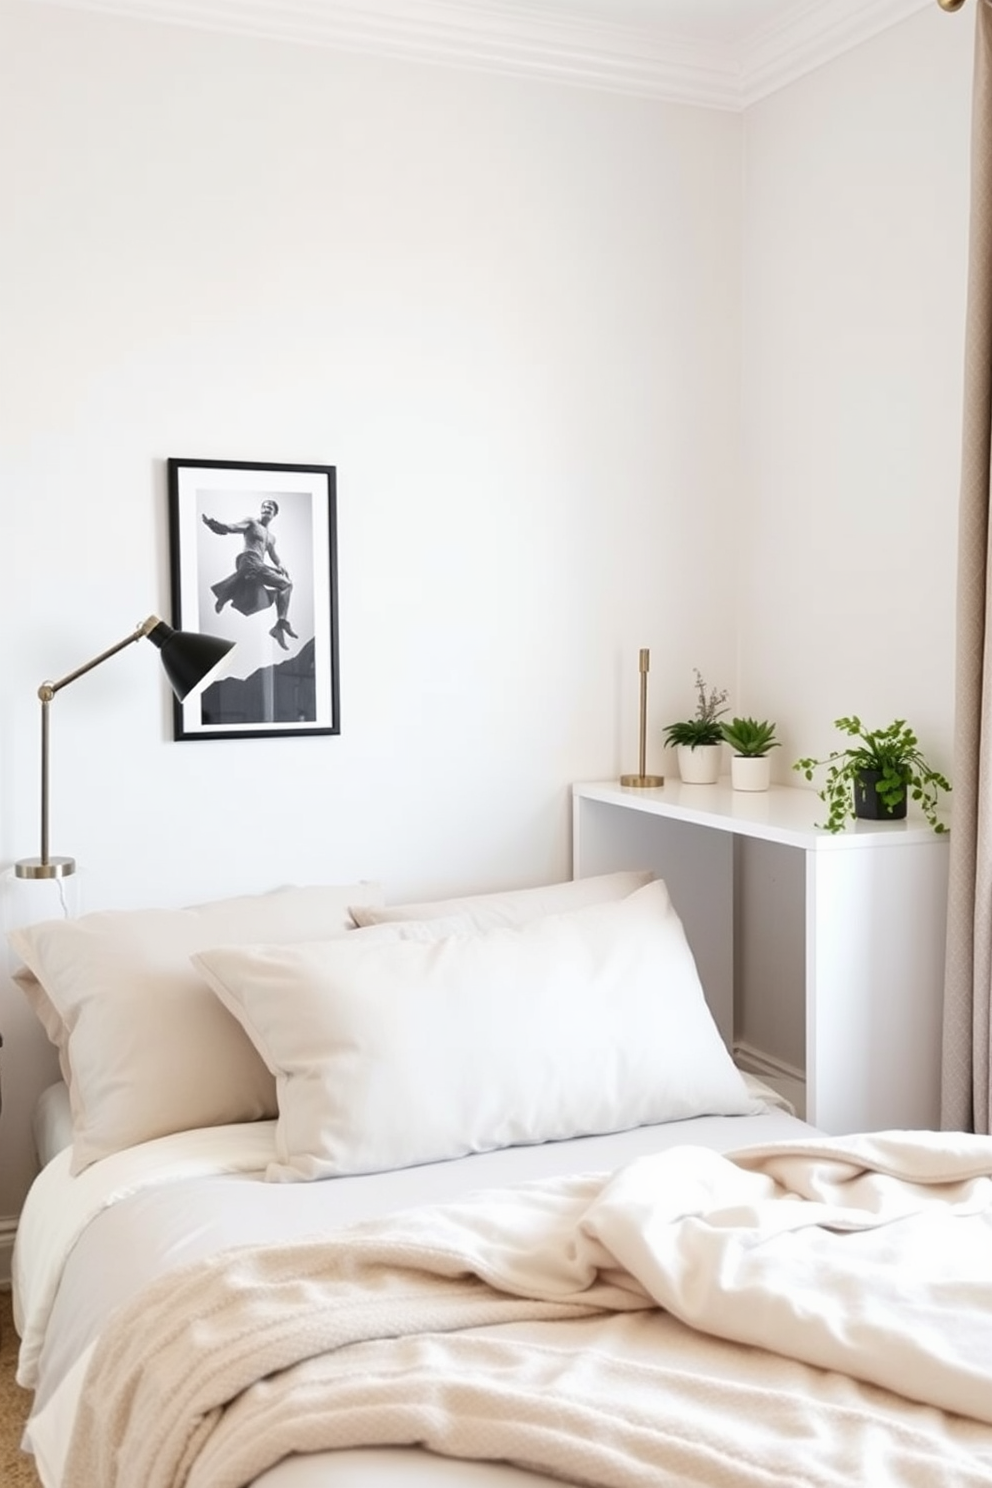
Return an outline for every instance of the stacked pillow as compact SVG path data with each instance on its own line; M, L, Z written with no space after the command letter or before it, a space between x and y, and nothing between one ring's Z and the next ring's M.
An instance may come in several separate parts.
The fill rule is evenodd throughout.
M663 882L657 880L621 899L480 930L470 904L443 903L438 919L381 924L331 943L213 948L192 958L277 1077L276 1157L266 1176L278 1180L314 1179L412 1166L502 1147L563 1139L710 1114L741 1115L756 1109L708 1010L690 949ZM380 938L386 928L413 936L401 941ZM492 905L480 907L486 922Z
M379 884L355 883L342 886L291 887L184 908L100 912L73 919L52 920L9 932L9 940L26 967L15 975L59 1054L61 1072L68 1087L73 1121L72 1172L78 1173L95 1160L138 1143L178 1131L277 1115L275 1081L249 1040L190 963L191 953L217 945L325 939L352 929L351 907L382 905Z
M364 901L353 906L351 912L354 925L361 927L400 922L430 921L453 916L467 916L476 930L519 927L551 914L570 912L594 905L625 898L652 880L652 871L627 870L514 891L507 891L392 906Z
M708 1114L742 1115L756 1109L709 1013L689 946L663 881L633 871L506 893L386 907L376 884L291 890L175 911L119 912L51 922L11 934L26 964L25 989L62 1057L73 1113L73 1172L111 1152L168 1132L276 1115L275 1158L266 1176L279 1181L309 1179L411 1166L504 1146L549 1141Z

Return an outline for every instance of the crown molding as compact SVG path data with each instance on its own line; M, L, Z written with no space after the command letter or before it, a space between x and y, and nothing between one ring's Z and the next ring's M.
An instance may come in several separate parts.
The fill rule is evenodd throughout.
M927 6L937 0L811 0L786 23L747 39L741 47L702 46L643 27L622 26L581 17L538 15L521 5L453 0L29 0L33 3L121 15L157 22L545 80L737 112Z
M819 0L795 15L787 24L771 29L749 40L742 49L740 107L745 108L922 10L935 8L937 0Z

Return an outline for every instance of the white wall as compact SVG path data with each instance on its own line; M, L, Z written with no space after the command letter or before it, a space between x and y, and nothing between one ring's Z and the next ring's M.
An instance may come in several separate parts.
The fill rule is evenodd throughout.
M0 686L0 866L38 851L38 687L122 637L151 610L168 615L166 457L335 463L339 478L342 735L333 739L171 743L171 712L153 648L136 646L59 695L53 707L52 849L79 859L85 908L183 902L292 882L381 878L390 896L535 883L569 874L569 781L636 768L637 649L652 647L652 757L660 763L659 724L692 709L692 666L729 685L734 663L733 554L723 537L739 471L741 118L733 115L5 1L0 40L0 406L6 571L0 599L6 653ZM52 1058L17 989L0 982L4 1099L0 1144L0 1214L14 1215L31 1172L29 1108Z
M855 712L876 725L907 715L939 768L950 766L954 604L966 262L973 15L947 16L935 5L755 106L745 115L744 326L743 390L745 449L739 505L740 561L737 571L742 699L783 720L780 767L801 754L821 755L838 742L832 719Z
M973 14L946 15L935 5L750 109L744 118L743 468L737 503L739 699L746 711L781 720L776 777L802 784L789 767L799 755L823 756L840 741L832 720L854 712L875 727L906 716L936 767L952 771L954 608L966 271ZM779 945L775 966L745 939L752 974L740 977L739 1034L760 1048L800 1064L803 1040L792 979L804 947ZM756 861L748 866L759 884L768 865Z

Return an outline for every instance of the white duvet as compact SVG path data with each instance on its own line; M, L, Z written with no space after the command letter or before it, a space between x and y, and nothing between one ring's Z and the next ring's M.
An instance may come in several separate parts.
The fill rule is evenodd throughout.
M294 1370L274 1369L258 1347L257 1370L280 1392L275 1417L281 1434L302 1414L298 1447L314 1456L267 1461L267 1432L244 1430L258 1415L252 1380L238 1380L218 1421L207 1476L189 1481L288 1488L313 1484L871 1485L871 1488L992 1484L992 1144L987 1139L902 1133L847 1139L796 1139L739 1152L733 1161L692 1142L637 1158L636 1143L651 1139L627 1133L627 1156L613 1176L556 1177L515 1194L414 1209L398 1191L383 1201L383 1215L330 1248L351 1265L390 1247L414 1299L443 1266L467 1278L474 1312L445 1330L404 1326L398 1340L361 1321L353 1338L298 1364L320 1374L320 1410L300 1408ZM46 1488L60 1488L71 1424L97 1328L81 1328L69 1346L59 1312L89 1273L101 1239L101 1221L66 1215L59 1236L48 1234L40 1199L17 1239L43 1248L24 1266L17 1260L18 1305L24 1322L24 1373L41 1379L43 1407L30 1428ZM158 1311L174 1323L180 1288L204 1285L203 1259L214 1250L207 1202L191 1211L205 1216L202 1244L171 1258L185 1267L141 1295L138 1327L106 1332L84 1397L82 1442L99 1446L123 1377L107 1365L137 1344L137 1395L126 1382L122 1397L138 1402L119 1445L127 1476L113 1480L96 1460L77 1456L68 1484L180 1482L170 1475L168 1453L153 1453L161 1481L140 1458L149 1412L180 1442L190 1423L164 1409L179 1396L150 1370L149 1359L181 1373L195 1363L193 1338L180 1334L171 1362L147 1334ZM101 1242L134 1239L134 1210L156 1230L172 1190L220 1204L236 1228L241 1206L262 1186L236 1174L250 1172L263 1130L233 1129L223 1137L228 1179L196 1176L218 1160L188 1147L157 1154L162 1163L150 1188L125 1155L105 1192L82 1206L105 1216ZM239 1264L250 1265L252 1283L235 1287L232 1334L244 1342L258 1319L238 1312L246 1297L264 1318L279 1287L269 1285L283 1266L291 1277L306 1227L304 1190L334 1192L328 1185L301 1185L287 1234L262 1234L231 1266L221 1287L237 1281ZM408 1175L409 1197L458 1163ZM225 1352L209 1350L210 1376L229 1387ZM521 1309L508 1324L484 1311L518 1298ZM720 1123L725 1147L731 1132L751 1135L751 1121ZM549 1297L574 1315L570 1321L548 1322ZM59 1249L69 1246L66 1275L73 1280L61 1295ZM134 1194L106 1209L107 1191ZM322 1278L331 1287L331 1312L341 1277ZM502 1458L516 1467L455 1458ZM304 1315L315 1297L296 1294ZM62 1193L57 1173L49 1179L52 1196ZM433 1452L398 1450L426 1442Z
M666 1368L616 1352L615 1329L587 1335L580 1368L561 1366L571 1322L665 1311L700 1330L885 1387L911 1401L992 1423L992 1284L992 1140L887 1134L748 1151L728 1157L690 1146L642 1158L610 1176L560 1179L395 1216L328 1237L277 1248L251 1247L186 1269L143 1293L107 1331L92 1361L66 1471L66 1487L240 1488L291 1451L428 1441L436 1452L469 1458L494 1456L590 1484L671 1482L674 1447L681 1473L702 1482L713 1438L699 1405L692 1437L673 1413ZM871 1482L921 1479L934 1460L909 1409L906 1424L876 1453ZM992 1472L992 1433L973 1428L974 1462L959 1461L954 1481L979 1484ZM787 1481L828 1481L798 1443ZM755 1463L768 1408L758 1433L737 1424L745 1459ZM736 1457L736 1482L757 1487L768 1475ZM546 1338L507 1337L506 1324L545 1324ZM711 1431L727 1431L718 1397ZM780 1426L793 1414L783 1397Z

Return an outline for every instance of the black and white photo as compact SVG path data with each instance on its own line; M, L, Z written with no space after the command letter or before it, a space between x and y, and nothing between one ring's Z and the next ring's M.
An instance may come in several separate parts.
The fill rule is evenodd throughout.
M220 636L236 642L226 674L195 698L175 706L175 738L180 739L340 733L338 679L335 467L169 458L168 475L173 622L178 627Z

